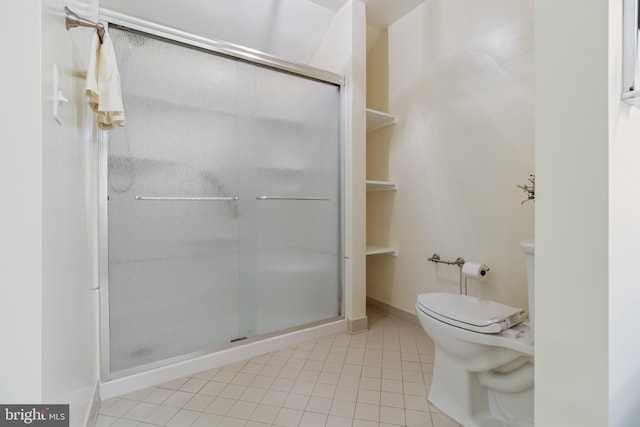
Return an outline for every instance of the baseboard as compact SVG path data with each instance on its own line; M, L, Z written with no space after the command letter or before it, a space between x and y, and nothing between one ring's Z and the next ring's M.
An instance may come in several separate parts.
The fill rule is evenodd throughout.
M347 329L351 334L355 334L363 332L368 330L368 319L365 315L364 317L357 319L352 319L354 320L348 319L347 322Z
M367 307L386 315L393 317L418 327L422 327L416 314L408 312L380 301L367 297L366 300Z
M96 423L99 409L100 402L99 389L99 382L96 382L93 393L91 401L89 404L89 409L85 423L85 427L94 427Z

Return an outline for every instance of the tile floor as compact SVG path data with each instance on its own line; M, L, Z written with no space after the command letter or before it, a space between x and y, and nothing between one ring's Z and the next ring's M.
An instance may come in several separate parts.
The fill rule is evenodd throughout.
M460 427L427 402L427 395L432 376L434 351L433 343L422 329L369 310L369 331L354 335L343 333L329 336L300 345L207 371L101 402L96 427L140 427L144 426L193 427L232 426L367 427L407 426L418 427Z

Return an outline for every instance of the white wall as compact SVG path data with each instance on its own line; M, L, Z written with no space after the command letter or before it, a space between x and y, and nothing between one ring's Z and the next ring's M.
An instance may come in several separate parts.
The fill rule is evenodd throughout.
M608 287L609 225L612 220L608 213L610 169L608 147L609 60L608 41L610 34L609 21L619 18L609 16L609 0L590 1L588 5L579 0L535 0L536 120L536 169L537 175L536 214L536 322L535 419L538 426L565 426L596 427L609 425L608 354L610 316L624 316L629 313L611 314L608 307ZM628 145L621 150L623 155L634 154ZM610 247L615 248L617 244L614 237Z
M638 245L640 238L640 203L635 195L640 178L638 163L640 159L640 108L628 106L620 101L621 77L622 30L621 25L622 1L609 1L609 139L609 329L609 427L621 427L635 425L640 418L640 345L636 327L640 322L640 289L636 272Z
M470 281L470 294L488 298L527 309L527 290L524 258L519 249L519 241L533 237L533 204L519 205L525 196L515 185L525 183L530 173L534 173L533 98L533 1L492 0L479 2L471 0L434 0L422 4L388 28L388 112L397 116L399 123L390 132L388 177L367 177L397 181L399 190L382 202L388 211L389 243L400 251L398 257L370 257L367 268L368 296L411 313L418 293L439 291L458 293L458 268L428 262L427 258L437 251L445 260L461 257L486 263L491 269L489 279L479 287Z
M97 295L96 240L96 147L92 140L90 121L82 91L90 30L67 32L64 26L63 9L65 5L90 18L97 16L97 0L72 1L49 0L40 2L14 2L6 5L12 9L8 15L21 19L8 19L2 30L3 51L15 60L6 70L12 74L4 78L9 96L4 104L2 117L10 120L3 127L8 134L7 144L1 144L3 194L12 202L3 204L1 225L3 238L0 242L3 263L0 320L3 334L13 344L4 346L0 360L0 400L4 403L69 403L71 407L71 426L84 425L98 378L97 319ZM60 69L63 94L72 101L63 107L63 126L57 125L52 115L52 79L54 62Z
M97 0L48 0L42 2L42 154L42 337L42 401L70 403L72 425L80 425L84 422L98 380L97 297L97 144L93 134L93 115L86 106L84 86L90 36L94 33L89 29L65 30L63 14L64 6L68 6L81 15L95 20L97 16ZM53 64L57 64L61 75L62 92L72 101L63 106L63 124L59 125L53 118L50 96L53 92L52 81Z
M4 100L0 105L3 134L0 150L0 186L3 199L0 205L0 335L2 339L2 350L0 354L0 403L18 403L39 401L41 393L41 273L41 181L40 74L41 2L9 2L5 5L5 12L10 18L0 28L0 45L5 59L3 63Z
M365 112L366 104L366 72L365 68L366 34L365 9L362 3L354 0L349 2L337 12L325 36L314 55L311 65L342 74L346 77L345 94L345 107L347 119L345 126L345 135L346 153L345 160L346 174L345 179L351 195L345 201L347 232L345 250L345 256L349 258L346 264L346 286L344 300L346 316L351 322L361 320L360 325L366 327L366 279L365 275L366 215L366 189L365 185L366 175L366 140L365 136L366 122Z

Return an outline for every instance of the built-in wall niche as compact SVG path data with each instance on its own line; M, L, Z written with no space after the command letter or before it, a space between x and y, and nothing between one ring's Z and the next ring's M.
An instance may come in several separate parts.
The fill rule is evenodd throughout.
M368 108L366 112L367 122L367 176L366 184L367 198L367 238L366 255L390 255L397 256L397 249L388 244L389 225L391 220L393 194L398 188L396 183L388 180L388 169L386 164L388 160L388 140L384 154L380 153L380 146L374 149L373 145L377 146L390 138L391 134L384 133L386 129L397 123L396 117L384 112Z
M640 106L640 70L639 39L640 24L639 7L640 0L624 0L623 7L623 48L622 57L623 61L622 72L622 99L629 104Z

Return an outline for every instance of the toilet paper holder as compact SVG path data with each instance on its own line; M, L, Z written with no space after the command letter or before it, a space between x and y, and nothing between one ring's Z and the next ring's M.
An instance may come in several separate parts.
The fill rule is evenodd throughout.
M461 296L463 293L463 276L462 269L466 261L461 257L457 257L455 261L442 260L439 254L435 253L426 260L436 263L441 263L449 265L455 265L459 267L459 292ZM467 286L467 279L468 278L464 277L464 295L467 295L468 291ZM485 268L483 274L484 274L490 270L490 268Z
M458 257L455 261L448 261L442 260L439 254L435 253L427 260L429 261L437 263L443 263L449 265L456 265L461 268L464 265L465 261L462 257Z

